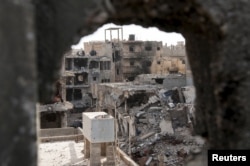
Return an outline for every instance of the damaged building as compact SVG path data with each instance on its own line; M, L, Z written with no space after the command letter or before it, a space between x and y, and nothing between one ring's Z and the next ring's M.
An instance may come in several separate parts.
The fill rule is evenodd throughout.
M40 116L40 127L41 129L48 128L63 128L67 127L67 120L68 122L67 116L68 112L73 109L73 105L69 102L55 102L57 103L43 105L39 105L39 108L38 108Z
M37 108L39 117L39 128L43 129L48 128L64 128L68 126L68 114L72 109L73 111L73 104L67 101L62 99L62 94L64 89L62 86L62 80L58 80L55 84L55 91L54 95L52 99L46 103L41 103L37 104Z
M171 49L163 49L162 42L154 41L146 41L136 40L133 34L129 35L128 40L123 40L122 28L118 27L113 28L109 28L105 30L105 41L100 41L84 42L84 50L72 50L65 54L62 71L62 85L63 83L62 96L63 100L72 102L75 110L84 110L95 105L95 101L92 96L91 91L91 86L100 83L115 82L134 81L136 77L141 74L167 74L171 73L176 74L186 74L186 68L185 47L183 43L179 42L175 49L173 46ZM112 38L112 34L115 31L118 35L116 39ZM106 32L110 32L110 38L107 37ZM160 81L162 79L155 79ZM172 51L177 50L179 51Z
M108 83L96 85L92 95L97 98L97 107L96 111L103 111L115 117L116 127L116 142L118 146L140 165L147 165L146 163L167 165L176 164L182 164L188 155L200 149L204 142L200 138L192 137L192 125L194 117L193 100L194 102L194 87L185 87L166 89L160 84L154 84L156 85L141 83L126 82L124 83Z
M162 42L152 41L143 41L135 40L135 36L130 34L129 39L129 40L122 43L123 47L122 64L121 69L123 76L124 79L128 81L133 81L137 75L142 74L147 74L152 73L151 68L154 68L153 64L155 57L159 57L162 53Z
M85 54L85 52L81 50L75 50L68 53L67 54L64 59L64 68L62 76L63 78L63 91L62 96L63 100L69 101L73 104L75 109L85 109L91 107L93 104L90 88L91 90L91 84L110 82L114 82L115 78L112 72L114 69L114 65L111 61L111 57L105 54L97 56L96 53L92 55L90 54Z
M163 89L164 88L170 89L175 87L179 87L179 88L187 85L187 79L185 74L184 74L178 73L180 74L143 74L139 75L136 77L134 82L139 83L155 85L154 84L162 85Z

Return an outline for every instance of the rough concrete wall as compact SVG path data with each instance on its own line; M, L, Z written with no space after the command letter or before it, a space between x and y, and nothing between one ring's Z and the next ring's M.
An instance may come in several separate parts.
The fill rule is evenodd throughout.
M91 51L94 50L97 52L97 56L107 56L111 57L112 55L112 45L111 43L107 43L103 41L98 41L100 42L85 42L84 45L84 52L85 50L86 54L90 54ZM101 39L101 36L100 37Z
M36 106L35 108L36 100L36 80L35 51L35 36L33 26L33 6L31 6L30 1L26 1L2 0L0 7L0 51L1 49L0 58L0 75L1 79L0 84L1 89L0 92L0 165L20 165L24 166L33 165L33 166L37 165L36 138Z
M167 89L171 89L175 87L179 87L179 88L187 85L186 81L186 77L185 75L181 75L181 76L177 74L178 75L172 75L166 76L168 77L164 79L163 82L163 87Z

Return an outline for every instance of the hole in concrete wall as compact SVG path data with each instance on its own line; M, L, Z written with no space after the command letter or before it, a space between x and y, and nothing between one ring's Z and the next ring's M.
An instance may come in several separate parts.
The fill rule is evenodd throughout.
M74 70L80 70L86 68L87 68L88 63L88 59L84 58L74 58Z
M135 77L131 76L127 77L127 80L130 81L134 81L135 79Z
M144 91L144 93L142 92L140 93L135 94L128 99L127 98L127 103L128 107L132 107L131 108L135 106L141 105L142 104L146 104L148 102L149 96L148 97Z
M82 93L81 89L74 89L74 95L73 93L74 100L81 100L82 98Z
M165 79L162 78L156 78L155 81L157 84L163 84L163 80Z
M95 50L91 50L89 54L92 56L98 55L97 54L97 52Z
M146 46L145 49L147 51L151 51L152 50L152 46Z
M97 61L91 61L89 65L89 69L99 68L99 62Z
M88 73L84 72L82 73L76 73L75 76L74 84L77 85L84 84L88 83Z
M61 114L51 112L47 113L48 112L42 112L40 116L40 126L42 129L49 128L59 128L61 124L60 115Z
M72 66L73 61L74 60L70 58L66 58L65 61L65 70L72 70L73 68L73 64Z
M66 101L72 101L73 99L73 88L67 88L66 91Z

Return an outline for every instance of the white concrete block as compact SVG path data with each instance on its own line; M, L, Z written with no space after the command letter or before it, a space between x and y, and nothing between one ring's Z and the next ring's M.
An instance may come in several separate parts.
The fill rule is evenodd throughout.
M114 142L114 136L115 138L114 129L114 118L110 115L104 112L84 112L82 115L83 130L83 134L85 138L86 138L92 143L110 142Z

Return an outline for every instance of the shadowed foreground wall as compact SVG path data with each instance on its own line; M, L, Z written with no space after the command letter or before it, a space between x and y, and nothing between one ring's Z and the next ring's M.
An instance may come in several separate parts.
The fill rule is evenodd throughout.
M21 2L19 1L6 1L1 1L0 10L0 88L1 86L0 95L0 165L21 165L25 166L32 165L36 165L37 157L35 114L35 105L37 100L36 83L35 42L35 38L33 22L33 7L30 2L26 1Z
M45 103L49 101L52 93L52 84L57 79L63 53L75 42L82 36L89 34L105 23L112 22L119 24L128 24L133 23L145 26L155 26L164 31L169 32L175 31L181 33L186 39L187 52L193 74L197 94L196 107L197 113L196 132L207 139L210 148L227 149L245 149L250 148L249 134L250 120L250 58L249 54L250 36L250 2L245 0L230 0L226 1L220 0L175 0L127 0L121 1L83 0L34 0L33 3L26 1L3 0L0 7L0 32L1 68L0 72L2 89L0 93L0 133L1 137L0 146L0 160L6 163L10 162L14 165L15 161L22 165L36 165L36 151L34 129L34 113L36 94L38 94L40 102ZM36 51L34 51L34 36L28 32L36 32ZM32 28L32 17L35 17L35 27ZM38 79L34 78L37 69ZM38 92L34 89L38 84ZM35 12L31 8L35 6ZM19 156L23 159L18 161Z

